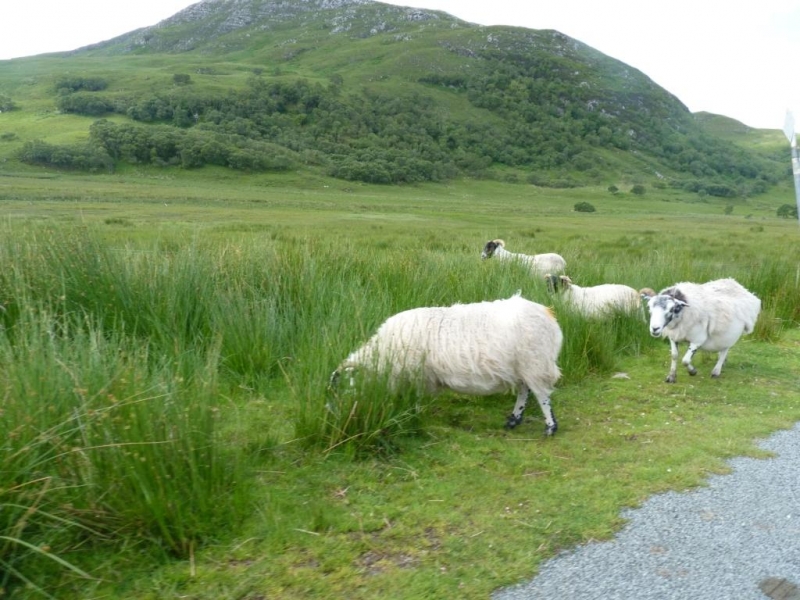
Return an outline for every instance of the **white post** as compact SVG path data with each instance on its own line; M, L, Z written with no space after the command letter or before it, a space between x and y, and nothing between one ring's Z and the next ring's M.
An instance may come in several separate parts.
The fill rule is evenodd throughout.
M792 160L792 167L796 197L796 203L798 210L798 221L800 224L800 157L798 156L797 141L797 137L795 132L793 115L789 110L787 112L784 128L784 132L790 143Z

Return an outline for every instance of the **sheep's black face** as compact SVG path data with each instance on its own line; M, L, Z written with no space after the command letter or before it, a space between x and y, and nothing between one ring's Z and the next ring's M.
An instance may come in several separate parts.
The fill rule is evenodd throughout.
M545 276L548 289L549 293L554 293L558 291L561 283L559 276L549 274Z
M688 304L682 300L668 295L660 294L651 298L648 303L648 307L650 311L650 334L654 337L660 337L671 322L677 319L683 310Z
M491 258L498 246L497 242L492 241L488 241L483 250L481 255L482 259Z

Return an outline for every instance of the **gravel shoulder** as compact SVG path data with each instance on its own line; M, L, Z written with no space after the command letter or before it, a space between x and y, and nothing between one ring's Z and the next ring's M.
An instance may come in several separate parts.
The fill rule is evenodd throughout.
M629 521L615 538L606 542L591 543L561 554L543 564L538 575L529 582L497 591L491 596L495 600L633 600L658 600L712 598L722 600L763 600L767 598L794 598L799 596L768 596L759 586L769 579L783 580L786 587L800 586L800 426L800 422L791 429L776 433L757 445L777 456L768 459L738 458L728 461L732 473L710 476L707 486L686 492L671 492L651 497L639 508L624 511L621 515Z

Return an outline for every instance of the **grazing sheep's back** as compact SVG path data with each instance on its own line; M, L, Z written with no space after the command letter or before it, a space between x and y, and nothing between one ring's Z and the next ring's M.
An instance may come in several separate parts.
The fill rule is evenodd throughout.
M382 371L389 368L393 379L415 370L420 370L431 390L446 387L462 393L484 395L502 392L517 385L527 373L535 373L551 389L560 376L557 360L563 341L562 331L548 308L516 296L508 299L470 304L459 304L448 307L427 307L408 310L397 314L386 320L368 342L349 356L340 367L369 366Z
M563 341L561 330L552 314L544 307L519 297L509 299L450 307L441 322L439 331L432 337L425 370L437 378L437 385L465 393L482 395L501 392L514 386L529 373L534 373L551 388L561 375L556 363Z
M566 262L564 258L558 254L554 253L546 253L534 255L530 265L535 272L539 274L552 273L562 273L566 268Z
M641 299L639 293L631 287L621 284L602 284L588 288L583 288L573 285L566 290L572 302L580 312L588 316L599 316L615 310L630 312L641 310Z

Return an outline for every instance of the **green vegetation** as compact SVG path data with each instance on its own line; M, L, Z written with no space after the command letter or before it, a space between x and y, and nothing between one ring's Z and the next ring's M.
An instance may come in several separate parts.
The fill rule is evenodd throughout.
M158 167L141 166L122 174L5 177L0 272L0 377L3 395L2 538L3 589L12 597L216 598L268 597L486 597L491 590L532 575L541 561L577 543L610 537L620 524L619 511L659 491L698 485L728 457L753 451L751 440L800 419L796 386L800 286L796 276L796 224L775 214L792 190L748 201L732 215L723 216L724 201L688 202L677 189L653 189L644 197L608 193L607 187L554 190L482 181L395 188L283 175L230 176L226 169L180 172L170 178ZM380 380L368 388L329 390L329 375L386 317L406 308L507 297L516 291L554 308L566 338L560 361L563 377L553 397L560 433L548 441L534 404L517 430L502 429L513 396L479 398L446 393L432 399L408 389L393 395ZM514 252L558 251L567 258L571 278L587 285L608 281L659 288L679 280L734 276L764 300L757 331L737 344L719 381L708 378L714 355L699 356L699 377L663 384L669 349L632 316L589 321L572 312L520 268L478 258L485 240L502 235ZM602 205L589 228L572 207L580 202Z
M796 204L783 204L777 209L776 213L778 217L784 218L797 219L798 215L798 209Z
M16 107L14 118L0 117L1 130L17 136L0 148L0 157L38 167L97 171L143 164L191 170L215 165L246 172L295 171L353 181L388 184L446 181L462 176L528 183L562 189L626 180L637 194L647 183L666 185L698 194L739 199L760 194L787 178L783 157L722 138L726 129L693 117L679 101L638 72L556 32L501 27L481 28L443 15L384 5L343 5L333 9L310 3L285 3L277 16L273 5L255 0L246 5L221 3L206 6L154 29L130 34L65 56L36 57L0 63L0 83Z
M573 545L610 537L621 524L619 513L654 493L700 485L727 457L756 453L751 440L799 420L800 283L792 183L780 132L757 131L715 115L693 114L640 73L556 32L473 26L442 14L370 3L323 8L317 3L252 2L202 3L157 28L141 30L74 53L0 62L0 442L0 594L11 598L114 599L478 598L535 573L542 561ZM332 370L390 315L407 308L508 297L517 291L554 309L565 336L561 380L552 398L560 432L547 440L535 404L515 431L502 429L513 395L477 398L446 392L435 398L373 380L355 388L328 386ZM735 346L720 380L708 378L714 356L698 356L699 376L664 384L669 349L634 315L588 321L565 306L522 267L478 258L485 241L499 237L516 253L558 252L567 259L569 276L582 286L614 281L658 290L677 281L735 277L764 301L756 331Z

